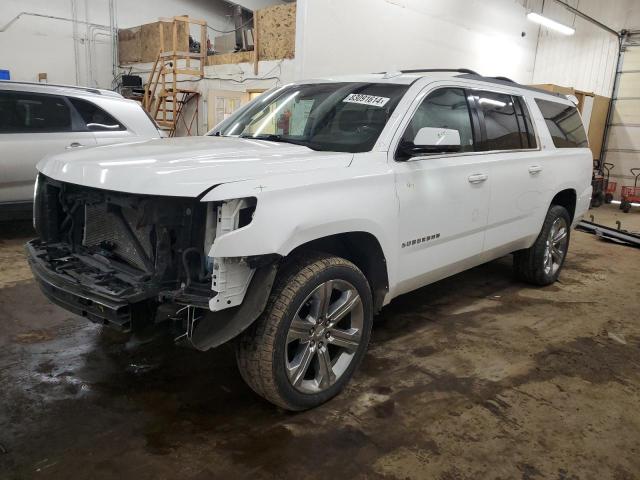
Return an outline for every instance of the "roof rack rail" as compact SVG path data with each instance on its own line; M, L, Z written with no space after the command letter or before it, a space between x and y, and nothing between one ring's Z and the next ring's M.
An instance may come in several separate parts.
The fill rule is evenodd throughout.
M518 83L513 80L507 77L503 76L495 76L493 77L488 77L494 79L508 82L513 83Z
M520 84L511 79L504 77L496 76L498 77L484 77L480 75L475 74L464 74L457 77L460 78L464 78L498 84L505 86L514 86L520 89L526 90L553 96L560 98L565 98L565 96L558 93L548 91L527 85Z
M71 85L59 84L55 84L35 82L24 81L8 80L0 80L2 82L9 84L31 85L35 86L46 87L50 87L70 89L78 90L100 95L104 94L107 92L118 94L116 92L107 91L96 88L79 86Z
M479 75L478 73L470 69L463 68L455 69L440 68L438 69L418 69L400 70L401 73L413 73L436 72L454 72L471 74L475 75Z

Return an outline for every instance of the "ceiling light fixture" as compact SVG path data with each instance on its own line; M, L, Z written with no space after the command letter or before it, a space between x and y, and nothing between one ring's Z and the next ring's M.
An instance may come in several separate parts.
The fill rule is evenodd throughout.
M531 21L539 24L565 35L572 35L575 33L575 29L566 25L560 23L536 13L531 12L527 14L527 18Z

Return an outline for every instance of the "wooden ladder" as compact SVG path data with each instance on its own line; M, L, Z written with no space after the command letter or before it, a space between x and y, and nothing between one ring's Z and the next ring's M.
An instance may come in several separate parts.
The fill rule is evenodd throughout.
M169 137L175 136L179 123L183 124L187 135L191 135L193 124L198 122L199 106L199 93L196 89L183 88L179 85L185 81L194 81L204 78L204 69L207 59L207 27L205 21L193 19L186 16L179 16L159 22L160 36L160 45L159 52L145 87L142 106L156 122L158 126L168 132ZM188 38L190 25L194 24L200 27L200 52L190 52L187 45L186 51L179 50L178 38L180 22L186 25L186 34ZM171 48L167 50L165 46L164 25L169 22L171 29ZM187 119L186 105L195 101L195 106L191 113L191 119Z

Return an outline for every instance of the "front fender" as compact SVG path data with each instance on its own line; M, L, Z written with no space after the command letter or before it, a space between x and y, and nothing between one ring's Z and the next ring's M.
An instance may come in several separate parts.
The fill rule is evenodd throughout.
M286 256L297 247L311 241L337 234L352 232L365 232L374 236L378 241L388 262L389 276L391 281L394 259L394 248L398 209L393 173L383 165L375 163L366 166L366 171L353 167L328 171L310 172L224 184L213 189L203 197L202 201L222 201L236 198L257 197L257 205L251 222L246 226L217 237L209 253L210 257L241 257L271 254Z

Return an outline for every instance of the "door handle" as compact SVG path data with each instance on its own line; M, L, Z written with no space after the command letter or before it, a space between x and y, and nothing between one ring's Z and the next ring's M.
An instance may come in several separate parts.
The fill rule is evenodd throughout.
M66 147L66 149L71 149L80 147L84 146L81 143L77 142L72 142L71 144Z
M529 166L528 170L531 175L535 175L541 172L543 169L541 166L537 165L532 165L530 166Z
M468 181L471 183L476 184L481 183L487 180L489 175L485 174L473 174L468 177Z

